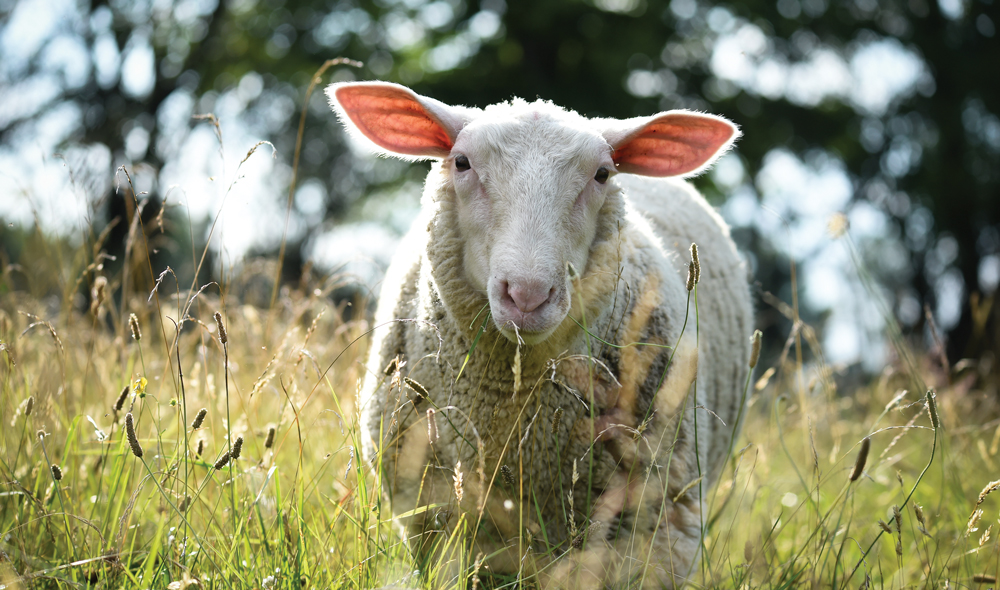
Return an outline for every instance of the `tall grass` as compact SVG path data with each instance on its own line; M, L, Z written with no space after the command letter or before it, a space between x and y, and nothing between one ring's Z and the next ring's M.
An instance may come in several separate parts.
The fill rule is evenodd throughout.
M0 279L0 586L6 588L371 588L392 585L438 587L447 579L431 564L417 564L379 490L378 467L362 460L357 396L370 327L365 317L346 318L346 304L330 297L344 277L310 278L283 290L273 282L281 261L245 265L228 284L204 283L152 265L141 217L132 216L122 269L112 274L103 268L105 237L92 232L83 249L32 230L18 266L6 264ZM796 307L768 299L793 325L779 357L761 360L756 382L747 382L748 402L739 437L716 488L697 486L706 499L701 566L687 583L692 587L751 588L954 588L993 585L1000 572L996 488L1000 426L995 401L985 405L987 361L971 360L943 369L936 355L914 351L889 317L895 360L868 383L847 391L835 388L837 370L823 363L814 331L799 319ZM461 564L457 584L469 587L533 587L534 579L492 575L456 536L444 552ZM272 304L266 309L242 303L239 283L271 279ZM698 327L695 288L691 302L692 328ZM138 210L144 203L122 187ZM134 438L126 430L126 415L134 423ZM858 273L870 281L858 256ZM464 482L456 471L456 492Z

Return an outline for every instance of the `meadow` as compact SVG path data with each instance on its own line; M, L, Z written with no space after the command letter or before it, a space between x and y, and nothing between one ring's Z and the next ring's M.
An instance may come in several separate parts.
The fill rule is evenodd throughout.
M16 264L4 259L0 286L0 588L312 588L441 587L446 582L421 575L379 489L378 473L362 456L357 397L371 330L368 296L336 297L352 277L307 273L295 284L275 285L277 260L251 260L222 274L226 280L202 284L152 264L150 239L156 230L131 216L124 254L114 266L106 255L107 235L94 228L77 243L28 229ZM717 486L707 489L702 559L689 588L993 588L1000 573L998 517L1000 478L1000 407L989 354L950 365L934 332L935 348L922 350L887 317L893 359L881 373L859 384L824 362L814 328L800 320L795 304L766 294L756 303L784 313L791 327L777 354L764 356L749 383L741 433ZM463 577L451 587L532 588L533 580L492 575L469 553ZM981 304L980 330L988 324L991 300ZM486 329L477 345L488 346L500 334ZM835 237L852 249L849 231ZM859 256L856 270L872 285ZM142 203L123 184L124 197Z

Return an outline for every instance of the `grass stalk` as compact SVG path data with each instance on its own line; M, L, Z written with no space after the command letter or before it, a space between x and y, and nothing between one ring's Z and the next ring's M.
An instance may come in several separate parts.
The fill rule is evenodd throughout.
M63 523L65 528L67 545L68 551L72 557L72 561L77 561L76 550L69 522L69 513L67 510L60 483L54 473L53 464L46 449L44 439L44 435L38 437L45 458L48 472L54 487L54 492L58 498L62 511Z
M904 510L909 503L913 495L931 466L934 460L938 442L938 437L940 429L940 424L937 412L935 397L933 392L928 390L926 396L929 410L931 414L933 434L930 457L914 483L906 497L900 506L900 511ZM861 557L848 576L844 580L844 584L840 587L843 590L852 579L854 575L864 562L866 558L885 531L880 529L866 550L863 552Z

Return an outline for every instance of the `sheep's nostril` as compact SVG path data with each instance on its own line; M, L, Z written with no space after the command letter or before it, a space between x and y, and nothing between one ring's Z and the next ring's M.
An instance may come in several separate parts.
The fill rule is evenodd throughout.
M531 281L527 281L522 283L517 283L508 289L510 297L519 310L523 313L529 313L534 311L551 299L554 292L554 288L547 289L543 286Z
M507 281L500 281L499 285L500 291L501 300L505 300L512 299L511 295L509 291L509 285Z

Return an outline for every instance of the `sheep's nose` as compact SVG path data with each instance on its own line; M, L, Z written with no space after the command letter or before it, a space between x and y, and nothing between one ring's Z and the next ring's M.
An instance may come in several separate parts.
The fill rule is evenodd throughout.
M535 310L551 299L555 292L555 288L541 281L527 280L513 283L503 282L502 286L504 295L510 298L522 313L529 313Z

